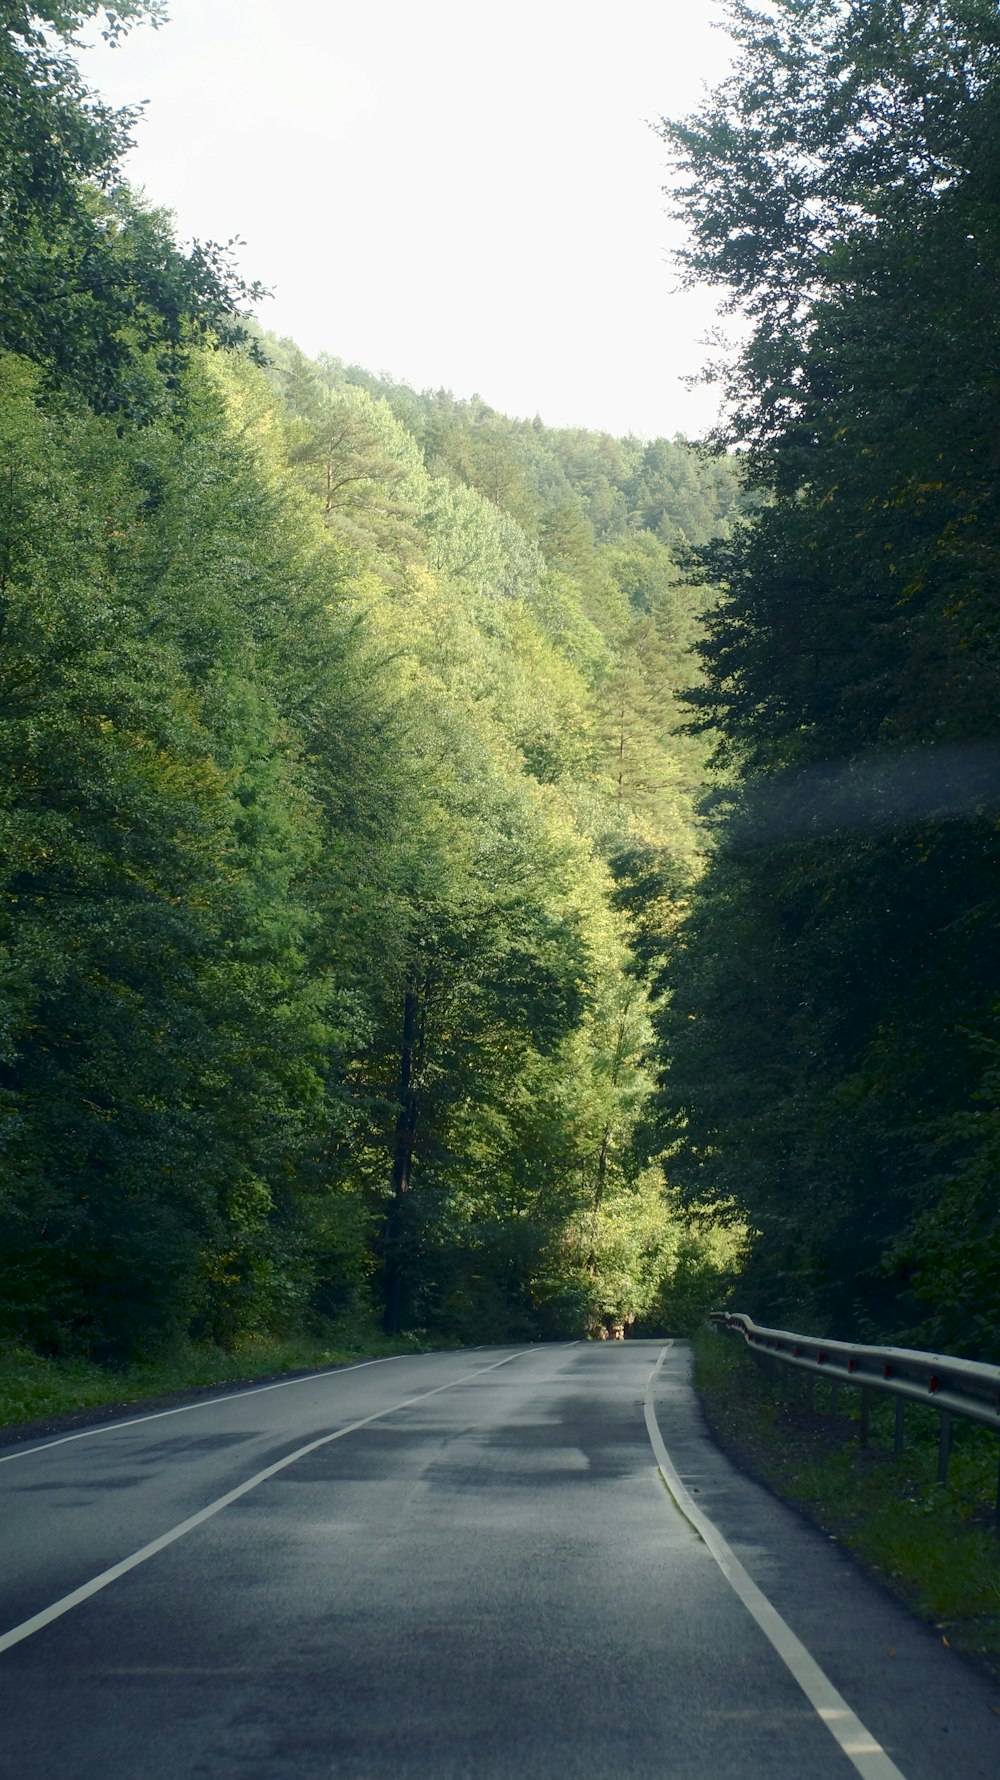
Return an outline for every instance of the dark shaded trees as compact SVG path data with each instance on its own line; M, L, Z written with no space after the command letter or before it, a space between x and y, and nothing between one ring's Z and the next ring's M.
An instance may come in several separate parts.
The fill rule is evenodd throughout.
M938 1273L927 1240L949 1215L957 1179L980 1179L979 1141L989 1144L983 1063L993 1039L1000 987L996 971L997 646L996 323L1000 29L992 4L869 6L785 1L730 9L743 56L734 75L693 120L664 127L686 181L679 202L691 225L690 272L728 286L751 331L732 376L733 425L764 503L754 526L708 552L712 571L728 588L703 648L708 680L694 702L721 737L717 756L727 774L717 854L683 937L664 1034L670 1059L664 1090L687 1192L700 1203L726 1198L761 1231L749 1285L766 1314L809 1316L820 1325L897 1330L918 1323L966 1344L1000 1316L970 1250L964 1303L954 1245Z

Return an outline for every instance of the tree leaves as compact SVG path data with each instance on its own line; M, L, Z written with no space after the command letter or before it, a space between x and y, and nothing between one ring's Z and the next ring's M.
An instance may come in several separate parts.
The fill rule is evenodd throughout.
M704 1204L728 1198L762 1232L748 1276L763 1314L901 1333L918 1315L913 1286L962 1342L956 1259L971 1232L927 1266L906 1261L950 1203L949 1157L963 1178L980 1179L969 1108L1000 987L987 937L995 913L997 632L993 592L998 538L994 437L984 417L995 409L997 199L995 128L1000 72L997 8L973 3L881 9L815 0L733 8L742 61L693 121L665 128L690 179L679 201L692 227L691 273L728 284L751 326L733 373L733 434L748 445L749 476L764 498L755 523L706 553L727 598L709 618L697 711L721 737L716 759L729 777L717 809L720 842L672 965L664 1100L687 1193Z
M72 60L72 32L104 9L107 34L163 17L158 1L6 8L0 29L0 444L0 1246L5 1257L0 1334L114 1361L188 1336L231 1344L249 1329L376 1313L468 1339L589 1327L647 1306L678 1252L676 1212L638 1160L633 1136L649 1105L649 900L617 896L607 859L656 843L663 905L697 853L690 805L700 745L670 741L704 594L675 569L672 542L725 530L740 504L739 477L684 445L553 431L304 356L288 342L260 344L226 246L176 247L168 219L135 199L119 170L134 119L85 91ZM615 779L607 713L628 687L629 774Z

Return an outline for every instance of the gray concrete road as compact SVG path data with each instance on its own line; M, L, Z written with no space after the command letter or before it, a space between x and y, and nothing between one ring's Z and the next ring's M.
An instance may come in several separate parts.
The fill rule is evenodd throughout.
M237 1780L851 1780L996 1780L1000 1770L1000 1691L914 1622L836 1548L733 1469L709 1440L690 1389L688 1351L677 1343L650 1384L663 1343L627 1342L402 1357L101 1427L36 1450L0 1448L0 1760L10 1780ZM658 1468L643 1412L647 1397L681 1485L724 1542L715 1553L675 1505ZM816 1709L772 1640L779 1625L845 1709ZM718 1555L757 1584L774 1619L769 1638L728 1581Z

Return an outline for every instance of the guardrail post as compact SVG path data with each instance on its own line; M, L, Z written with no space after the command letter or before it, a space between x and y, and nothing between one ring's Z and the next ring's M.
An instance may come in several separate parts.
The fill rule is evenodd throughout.
M831 1419L835 1419L838 1413L839 1393L839 1384L837 1380L833 1380L831 1384L830 1405L829 1412Z
M862 1448L867 1448L869 1444L870 1428L871 1389L870 1385L862 1385L861 1389L860 1410L859 1443Z
M947 1483L948 1469L951 1448L952 1426L950 1413L946 1410L941 1410L941 1415L938 1458L937 1477L938 1484L944 1485Z
M901 1456L904 1450L905 1434L905 1412L906 1400L902 1397L897 1397L895 1404L894 1452L896 1457Z

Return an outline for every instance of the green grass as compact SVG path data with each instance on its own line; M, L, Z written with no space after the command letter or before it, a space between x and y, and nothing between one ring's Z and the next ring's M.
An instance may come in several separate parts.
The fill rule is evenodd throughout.
M320 1339L265 1336L247 1337L231 1352L212 1346L184 1345L166 1357L120 1369L107 1368L86 1360L52 1360L19 1346L0 1346L0 1428L15 1428L20 1425L111 1404L132 1404L217 1384L346 1363L357 1359L415 1351L428 1344L404 1337L394 1341L367 1329L356 1336Z
M893 1455L894 1399L876 1392L872 1402L869 1447L859 1447L859 1392L842 1386L836 1421L829 1416L829 1388L819 1380L810 1404L803 1376L779 1365L773 1376L765 1374L742 1345L712 1329L695 1338L696 1382L711 1426L746 1467L850 1549L951 1643L977 1656L1000 1676L1000 1540L993 1524L999 1444L992 1431L956 1419L947 1486L936 1483L939 1419L935 1411L907 1404L905 1451L899 1459Z

